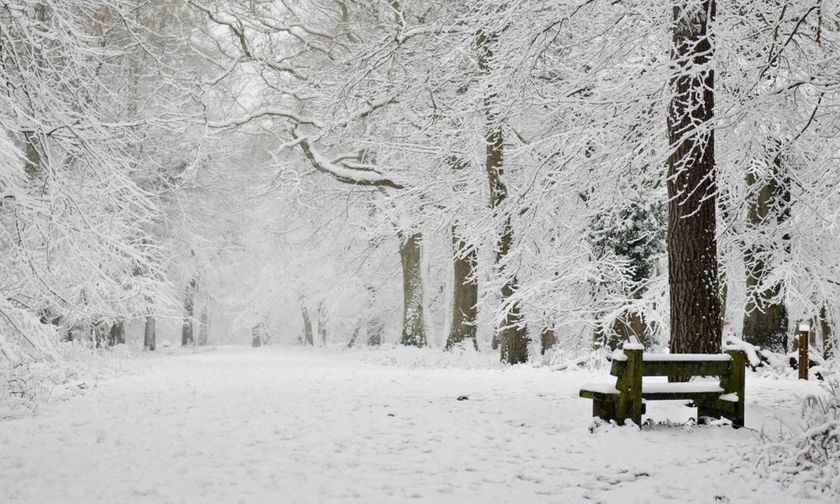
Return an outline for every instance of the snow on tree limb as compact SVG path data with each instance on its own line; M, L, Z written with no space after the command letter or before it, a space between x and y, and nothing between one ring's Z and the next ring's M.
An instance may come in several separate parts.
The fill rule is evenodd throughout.
M308 139L304 137L296 137L297 143L304 155L313 167L319 171L328 174L338 181L347 184L359 186L379 187L395 189L402 189L403 186L395 182L378 171L367 167L363 168L355 167L344 161L330 161L311 145Z

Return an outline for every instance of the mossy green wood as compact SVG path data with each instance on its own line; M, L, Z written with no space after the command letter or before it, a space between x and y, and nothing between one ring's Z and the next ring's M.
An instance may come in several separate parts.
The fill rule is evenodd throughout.
M732 361L704 361L688 360L684 361L676 360L668 360L666 361L644 361L643 366L643 376L679 376L683 377L700 376L722 376L730 374L732 366ZM627 361L621 360L613 360L611 368L611 375L616 376L623 374L627 365Z
M605 392L582 389L579 394L580 397L594 400L614 402L617 398L619 394L617 393L609 393Z
M628 417L641 426L641 416L645 411L645 406L642 400L667 400L684 399L693 401L698 406L698 417L729 418L736 428L744 425L744 397L746 354L738 350L727 350L730 360L680 360L676 359L662 360L644 360L642 350L625 350L626 358L613 360L610 373L617 377L615 388L616 392L608 392L582 389L579 396L593 400L593 416L597 416L605 420L615 420L622 425ZM668 391L644 392L642 384L642 376L720 376L720 387L723 391ZM720 399L722 395L735 394L738 401Z
M747 357L745 352L740 350L727 350L726 352L732 359L732 370L731 374L721 377L721 386L727 394L733 393L737 395L738 401L732 403L736 405L734 415L734 417L730 417L735 427L740 427L744 425L745 384L746 369Z
M628 378L629 388L626 395L628 406L627 415L622 418L631 418L637 425L641 426L642 405L643 349L637 350L624 350L627 357L627 370L625 374Z

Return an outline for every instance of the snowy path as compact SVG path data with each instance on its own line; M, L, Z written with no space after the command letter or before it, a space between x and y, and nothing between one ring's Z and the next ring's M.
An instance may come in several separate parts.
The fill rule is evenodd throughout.
M0 503L209 503L442 502L602 502L749 503L802 502L744 467L732 471L741 451L756 441L754 432L721 427L608 428L590 435L589 401L577 398L578 386L594 377L585 372L555 372L536 368L491 369L428 368L371 363L371 359L387 360L388 351L373 354L281 348L246 349L225 348L195 354L179 353L127 361L128 374L99 384L83 396L47 405L37 417L0 422ZM796 415L797 399L813 385L748 378L748 424L756 429L769 414ZM649 408L654 415L684 422L692 410L658 402Z

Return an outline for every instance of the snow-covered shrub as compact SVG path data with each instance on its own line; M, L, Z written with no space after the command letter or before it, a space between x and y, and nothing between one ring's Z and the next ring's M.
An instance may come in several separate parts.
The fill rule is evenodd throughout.
M9 416L14 412L23 408L31 410L39 403L48 399L54 385L64 380L64 371L63 360L58 351L55 327L42 324L37 318L27 311L16 307L7 302L0 302L0 419Z
M799 428L791 427L772 437L763 432L764 441L756 456L757 469L769 475L786 487L795 487L797 492L804 496L840 496L840 381L834 379L823 385L827 392L823 397L811 396L805 399L802 406L803 425Z
M54 361L60 358L57 349L57 337L55 328L41 323L36 317L26 310L17 308L6 301L0 301L0 362L5 361L15 365L30 361L38 361L47 360Z

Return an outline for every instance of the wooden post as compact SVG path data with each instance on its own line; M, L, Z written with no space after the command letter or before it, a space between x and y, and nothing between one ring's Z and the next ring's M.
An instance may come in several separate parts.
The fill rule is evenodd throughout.
M810 326L806 323L799 324L799 379L808 380L809 370L809 353L808 348L809 342Z
M731 374L721 378L721 385L726 393L733 393L737 394L738 399L734 409L735 410L730 419L734 428L744 427L745 393L745 381L747 358L746 353L741 350L727 350L726 353L731 357L732 361ZM728 412L727 416L732 413Z
M618 423L622 425L626 418L631 418L637 425L641 426L642 404L643 346L639 344L631 344L624 344L624 352L627 357L627 361L624 374L618 380L617 387L620 393L616 406L616 414Z

